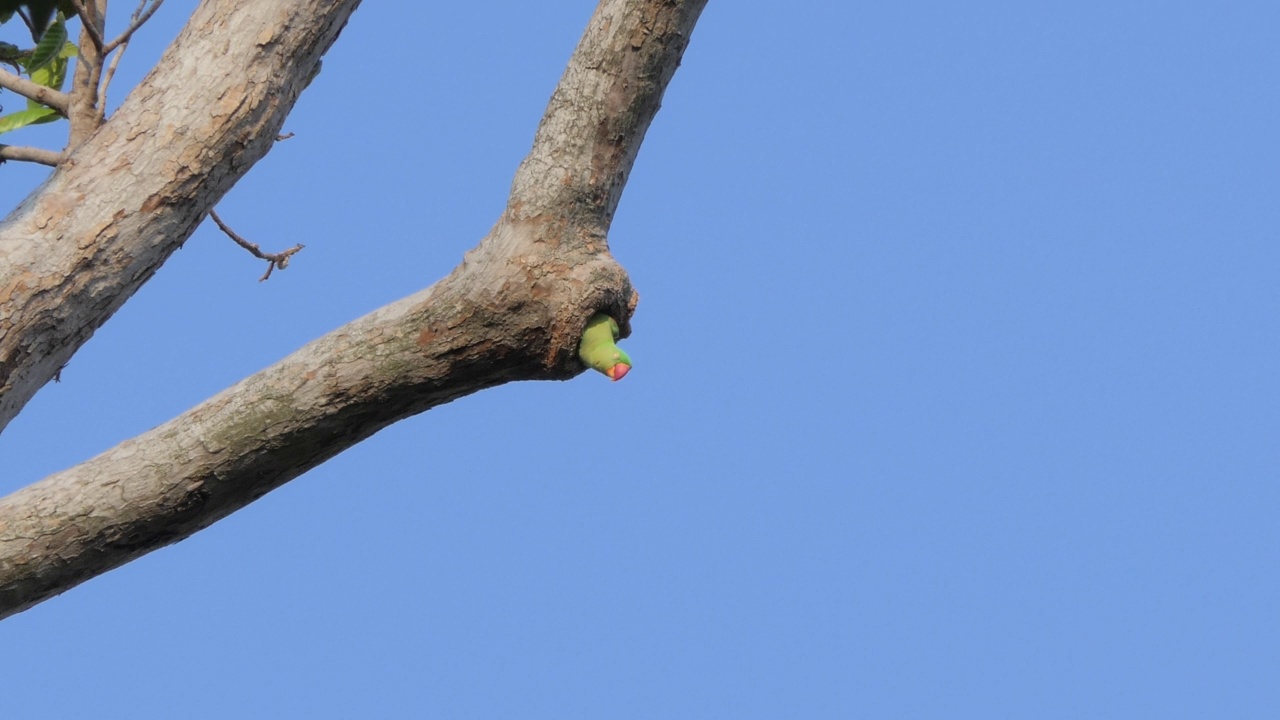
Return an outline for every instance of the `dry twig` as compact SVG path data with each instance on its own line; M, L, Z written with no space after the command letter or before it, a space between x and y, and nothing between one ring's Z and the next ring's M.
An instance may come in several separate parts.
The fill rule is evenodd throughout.
M107 89L111 82L121 59L127 47L127 43L120 45L119 51L113 55L107 67L100 83L98 91L96 113L98 124L100 126L105 118L106 98Z
M260 282L267 280L275 269L283 270L287 268L290 257L304 248L303 244L298 244L279 253L266 253L256 244L239 235L223 222L216 212L211 210L209 215L223 232L227 234L232 240L255 256L268 261L268 268L264 275L260 278Z
M103 47L104 53L108 53L128 42L133 33L149 20L160 6L164 0L153 0L148 8L148 0L141 0L140 4L131 17L130 25L117 37Z

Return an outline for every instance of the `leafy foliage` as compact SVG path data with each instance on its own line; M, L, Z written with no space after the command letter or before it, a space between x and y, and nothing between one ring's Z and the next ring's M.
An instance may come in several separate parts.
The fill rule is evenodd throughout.
M37 104L36 108L30 108L0 117L0 134L26 126L45 123L60 119L58 113L50 108Z
M34 48L27 52L7 43L0 43L0 62L6 62L28 74L33 83L60 91L66 79L69 58L75 57L78 51L75 45L69 42L64 15L59 11L53 22L45 27ZM24 110L0 116L0 134L31 125L57 121L61 116L57 111L34 100L28 100ZM11 18L17 6L29 4L11 2L6 5L0 5L0 19L7 13Z
M27 25L31 33L33 40L39 40L50 26L56 13L60 12L67 16L75 13L74 5L68 0L0 0L0 24L8 22L17 14Z
M36 46L26 64L26 70L30 73L42 68L55 59L62 50L67 41L68 35L64 20L60 15L57 20L45 30L39 39Z

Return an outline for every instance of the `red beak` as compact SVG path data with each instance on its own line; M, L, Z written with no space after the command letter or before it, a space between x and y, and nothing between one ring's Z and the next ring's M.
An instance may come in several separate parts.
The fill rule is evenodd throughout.
M618 363L609 370L607 374L610 379L615 382L622 379L627 374L631 368L628 364Z

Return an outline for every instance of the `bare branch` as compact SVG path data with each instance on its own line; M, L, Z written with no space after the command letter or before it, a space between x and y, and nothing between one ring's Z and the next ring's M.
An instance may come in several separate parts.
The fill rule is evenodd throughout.
M69 113L71 99L69 95L38 84L2 69L0 69L0 87L11 91L47 106L65 116Z
M275 269L283 270L287 268L291 256L304 249L304 245L298 244L279 253L266 253L261 250L260 246L242 237L228 226L214 210L210 210L209 216L225 234L229 236L232 240L255 256L268 261L268 267L264 275L260 278L260 282L267 280Z
M92 41L99 52L103 52L104 43L104 39L99 25L90 14L90 7L85 5L84 0L70 0L75 9L84 30L89 36Z
M123 55L127 49L131 35L152 16L163 0L156 0L148 9L147 4L149 0L142 0L131 16L131 23L124 33L103 47L102 56L106 57L117 49L104 73L98 89L96 107L96 116L98 126L104 121L107 102L107 91Z
M125 51L127 50L127 43L123 43L112 57L100 83L96 105L96 114L97 124L101 125L105 117L105 113L107 102L107 91Z
M246 3L241 0L204 0L195 7L190 21L165 56L197 58L196 64L162 61L116 110L110 123L75 149L75 155L0 224L0 429L7 425L28 401L104 322L121 307L190 236L221 197L271 149L285 119L359 0L274 0L268 3ZM166 126L187 128L180 136L156 131L161 116ZM94 198L92 203L69 202L69 198ZM121 169L128 168L129 182L120 182ZM239 43L231 39L246 37L259 41Z
M508 209L523 218L570 210L579 222L599 222L608 228L639 146L661 101L662 92L675 71L705 0L680 0L666 3L634 0L628 2L605 0L598 5L588 28L549 103L535 138L535 147L516 172ZM631 28L630 34L609 33L609 26L621 23Z
M41 148L5 145L0 144L0 162L8 160L31 162L55 167L62 161L62 153Z
M77 0L77 10L81 13L82 25L78 59L75 66L70 93L70 101L67 115L70 125L67 148L68 153L78 148L100 127L102 115L98 107L99 88L104 56L101 40L102 22L106 8L106 0Z
M93 576L194 533L396 421L479 390L521 379L563 379L584 371L576 350L587 319L599 310L625 322L636 300L625 272L609 255L604 238L626 176L706 0L602 0L552 99L528 157L519 169L508 206L486 238L444 280L315 340L277 364L233 386L186 413L83 464L49 477L0 501L0 617L20 611ZM186 239L190 232L161 211L162 201L145 213L122 213L147 225L128 230L151 244L161 231ZM45 218L48 232L79 246L83 232L59 236L56 219ZM226 2L242 13L278 4ZM9 380L4 374L5 336L0 337L0 384ZM181 200L204 216L210 208L191 198ZM269 144L280 127L251 136ZM531 179L539 167L552 169L538 184ZM0 257L8 248L0 225ZM184 168L190 177L203 177L199 169ZM88 155L97 138L76 157ZM571 127L583 137L565 137ZM171 107L150 96L153 106ZM221 0L204 0L203 9Z
M142 0L132 15L130 25L117 37L105 45L103 49L104 53L109 53L115 49L126 44L134 33L152 17L164 0L153 0L148 8L148 0Z

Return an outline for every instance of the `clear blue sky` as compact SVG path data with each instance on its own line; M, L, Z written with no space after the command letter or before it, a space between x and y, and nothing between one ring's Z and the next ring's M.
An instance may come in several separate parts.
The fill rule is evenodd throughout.
M1280 707L1280 89L1280 5L1271 2L869 3L712 0L645 144L610 237L642 296L628 349L637 367L617 385L598 377L496 388L398 424L210 529L0 623L0 716L16 718L1274 718ZM236 229L271 248L307 244L290 269L259 285L263 266L206 225L0 437L0 490L8 492L158 424L328 330L443 277L494 222L550 92L593 7L593 1L529 3L364 3L285 127L297 137L278 146L219 206ZM126 57L116 100L173 36L194 3L170 0ZM0 205L11 208L44 174L12 163L0 168ZM12 141L50 142L43 127Z

